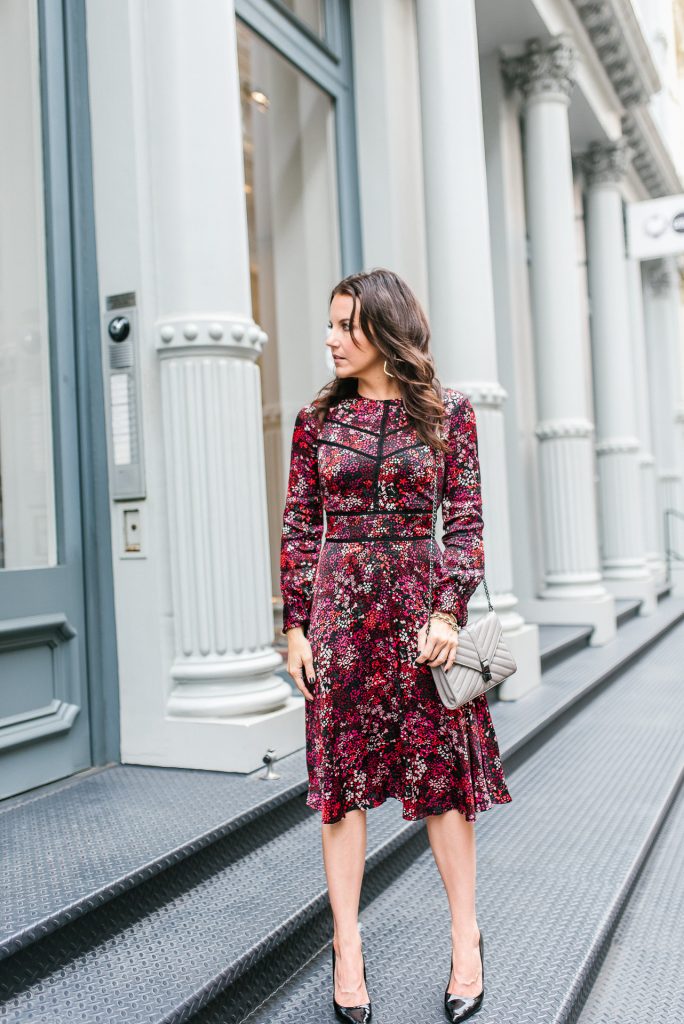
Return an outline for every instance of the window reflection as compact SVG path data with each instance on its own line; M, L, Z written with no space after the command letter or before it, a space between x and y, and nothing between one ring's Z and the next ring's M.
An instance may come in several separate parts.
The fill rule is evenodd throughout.
M324 0L279 0L286 7L318 35L323 39L325 35Z
M329 291L340 277L338 209L333 99L238 19L238 49L243 125L243 147L251 274L253 317L270 337L260 358L262 385L272 579L276 588L279 578L279 542L292 430L296 413L334 373L325 346Z
M0 161L0 569L25 568L55 564L50 386L41 125L37 5L29 0L2 0L0 7L0 97L0 136L4 153L11 158Z

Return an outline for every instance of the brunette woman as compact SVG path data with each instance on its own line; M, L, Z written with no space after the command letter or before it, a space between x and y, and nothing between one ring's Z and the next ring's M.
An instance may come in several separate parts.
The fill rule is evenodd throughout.
M486 693L453 711L440 701L429 666L452 667L458 644L458 629L466 624L468 600L484 576L483 521L475 412L466 393L439 385L429 347L430 329L422 307L407 283L390 270L378 269L345 277L331 290L328 340L336 375L296 417L283 522L280 566L284 632L288 641L288 670L305 699L306 753L309 781L307 805L321 813L323 854L334 924L332 951L334 1009L340 1020L367 1022L372 1018L357 916L366 852L366 811L392 797L401 801L405 820L425 818L430 844L446 891L451 917L452 963L443 1002L447 1019L460 1022L479 1010L484 994L483 943L476 916L475 814L510 800ZM433 618L425 642L434 472L441 497L444 551L434 544Z

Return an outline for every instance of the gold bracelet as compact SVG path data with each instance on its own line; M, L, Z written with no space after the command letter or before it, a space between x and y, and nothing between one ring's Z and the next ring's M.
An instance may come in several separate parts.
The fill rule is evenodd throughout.
M430 618L439 618L448 623L454 631L459 632L461 628L452 613L438 612L433 612Z

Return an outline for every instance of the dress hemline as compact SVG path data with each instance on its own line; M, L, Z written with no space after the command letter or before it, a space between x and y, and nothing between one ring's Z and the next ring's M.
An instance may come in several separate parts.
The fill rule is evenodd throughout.
M512 802L512 797L508 791L491 795L489 801L476 800L474 810L471 806L466 808L453 801L434 805L414 811L409 810L401 797L393 793L388 793L365 801L352 804L345 804L338 817L323 820L321 824L333 824L343 819L348 811L359 809L364 810L373 809L385 803L387 799L394 799L402 803L402 819L409 821L421 820L428 816L443 813L450 810L458 810L468 821L475 822L478 815L497 805L504 805ZM313 810L318 811L323 816L323 810L320 799L309 794L306 800L306 805Z

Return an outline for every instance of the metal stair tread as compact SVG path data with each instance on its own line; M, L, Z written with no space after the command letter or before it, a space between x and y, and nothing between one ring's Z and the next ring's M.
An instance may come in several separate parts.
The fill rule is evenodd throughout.
M278 762L279 781L261 782L258 777L265 769L251 775L125 765L117 765L62 788L0 810L5 891L12 894L5 900L0 928L0 957L6 956L83 912L88 911L137 884L302 792L306 789L303 751ZM107 828L98 827L103 817Z
M684 1019L684 988L681 969L682 923L684 917L684 792L681 791L637 883L633 894L617 926L600 971L576 1024L641 1024L645 1017L660 1024L680 1024Z
M262 818L249 830L227 836L192 858L154 877L130 899L114 901L98 913L84 916L7 960L0 983L0 1017L5 1022L61 1021L66 1007L80 1001L84 1006L83 1021L161 1021L186 1000L194 1001L198 990L214 989L238 976L260 955L271 947L285 923L289 929L303 922L328 899L324 883L319 816L305 806L303 795L279 809L278 829ZM378 807L368 828L369 865L389 854L419 826L401 818L401 805L395 800ZM123 981L133 1003L120 1002ZM144 1002L144 1014L136 1017L132 1008Z
M490 936L488 951L496 963L488 1009L478 1016L489 1021L505 978L521 1003L506 1020L554 1020L540 1003L533 1018L524 1016L529 995L519 978L533 978L549 1006L558 1002L557 977L565 979L573 950L570 935L581 936L584 956L645 845L684 766L684 737L679 725L684 704L679 669L684 648L684 626L673 631L517 769L511 776L511 792L519 807L492 808L481 820L482 838L478 861L482 879L481 924ZM75 956L69 946L70 928L48 938L38 948L37 978L0 1008L6 1023L63 1020L66 1006L83 1008L72 1020L144 1022L183 1020L237 976L237 968L280 940L292 914L302 915L314 899L326 900L318 817L310 811L284 832L264 837L256 833L231 835L224 843L247 844L245 856L205 878L187 878L188 862L150 881L136 900L111 904L106 925L89 916L71 926L81 939ZM421 989L429 992L428 1014L436 1005L428 982L446 946L430 951L441 926L449 927L429 850L411 871L409 899L402 886L393 886L363 913L367 931L372 919L380 929L368 962L378 967L383 934L390 929L389 962L406 941L413 950L402 977L393 978L403 1002L391 1005L392 984L385 987L386 1020L393 1020L406 998L417 999L410 963L421 962ZM401 826L399 802L390 801L369 813L369 853L385 840L392 845ZM327 958L317 977L321 1008L329 997ZM300 1018L305 993L292 1003L292 1016L264 1016L271 1024ZM643 680L651 675L657 682L658 701L643 702ZM644 749L644 729L649 740L649 757L641 762L633 754ZM198 858L225 857L216 843ZM552 924L563 941L558 948L547 934ZM7 963L11 967L36 951L28 949ZM296 816L295 800L277 812ZM511 899L510 893L526 893L525 901ZM500 960L505 938L508 959Z
M587 643L593 631L593 627L589 625L538 624L540 651L542 662L556 656L560 652L578 646L582 646Z
M30 944L82 913L86 913L224 836L257 819L261 814L306 792L308 782L303 748L275 762L282 779L266 783L258 780L264 769L249 775L182 769L119 765L70 783L0 804L3 862L8 865L5 891L9 891L0 925L0 959ZM626 661L684 617L684 599L667 598L652 616L635 618L621 627L615 640L601 648L585 648L544 673L542 685L515 702L493 701L491 711L504 760L595 686L607 671ZM109 827L98 827L97 820L104 814Z
M591 982L633 881L676 797L684 776L684 695L680 668L684 651L684 627L680 626L573 719L510 774L511 804L490 809L478 822L478 920L485 938L486 997L477 1017L479 1024L571 1024L582 994ZM430 849L360 914L373 1018L379 1024L405 1019L437 1024L443 1020L442 998L449 974L450 922L445 892ZM328 945L285 985L245 1019L245 1024L299 1024L305 1009L307 1019L332 1022L330 954ZM655 700L643 699L650 680ZM620 1014L609 1020L628 1024Z
M615 601L616 614L618 625L620 625L638 613L638 610L642 602L639 598L617 598L616 596Z
M639 656L644 657L650 646L684 620L684 598L670 598L656 609L652 615L633 617L619 629L614 639L601 646L584 648L544 672L542 684L515 701L496 701L492 707L492 715L503 756L509 757L606 679L611 677Z

